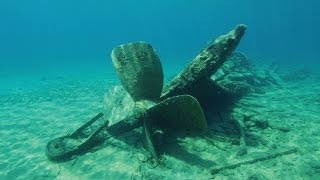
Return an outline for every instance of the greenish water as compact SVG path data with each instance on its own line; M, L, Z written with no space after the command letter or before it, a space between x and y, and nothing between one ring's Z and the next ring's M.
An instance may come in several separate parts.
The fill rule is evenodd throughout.
M300 1L272 1L259 2L248 0L241 1L231 0L227 2L206 0L174 1L141 0L129 2L84 1L70 2L59 0L50 2L37 0L28 1L2 0L0 6L0 179L210 179L320 179L320 134L319 129L320 113L319 55L320 25L317 18L319 2L311 0L307 3ZM164 162L156 168L150 167L141 137L141 128L105 142L99 149L92 151L66 162L58 163L49 161L45 154L45 145L54 138L71 133L99 112L105 113L105 117L114 123L132 111L133 101L123 90L113 67L110 55L113 48L120 44L136 41L145 41L151 43L159 55L163 67L165 84L177 74L210 42L217 37L226 33L242 22L249 27L237 50L246 54L249 64L239 64L233 59L224 64L233 68L226 77L219 80L224 74L218 71L214 78L224 85L226 80L236 83L245 83L250 87L250 92L228 105L220 97L215 104L221 104L207 113L208 132L202 136L173 138L170 134L163 140L157 141ZM234 120L243 121L244 131L247 153L241 154L241 135ZM216 171L220 167L224 168L220 171Z

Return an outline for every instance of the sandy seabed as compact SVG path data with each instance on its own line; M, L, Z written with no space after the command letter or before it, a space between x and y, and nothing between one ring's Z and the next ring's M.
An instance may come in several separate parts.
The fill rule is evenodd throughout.
M283 82L280 87L265 87L262 92L249 94L236 103L231 111L235 114L246 115L263 121L264 125L257 125L260 121L247 121L246 126L251 131L246 136L251 143L247 142L248 154L237 156L239 145L236 141L237 137L223 137L220 133L212 132L211 139L200 137L186 137L175 142L164 144L163 164L153 169L143 161L144 151L139 145L133 146L116 139L112 139L101 149L87 153L70 161L61 163L55 163L48 160L44 152L46 143L53 138L70 133L99 112L105 112L104 101L106 92L115 85L119 85L114 74L92 73L75 76L62 75L52 76L32 77L28 79L9 79L5 77L1 78L0 111L0 179L207 179L211 178L220 179L320 179L320 78L317 74L295 82ZM210 173L216 167L239 162L258 153L262 156L266 153L272 152L283 148L297 148L297 151L284 155L231 168L227 168L216 173ZM228 133L225 126L230 119L227 111L212 115L216 120L209 124L209 132L221 128L221 132ZM10 81L14 81L20 85L13 88L5 85ZM135 137L129 133L123 138L130 138L134 141L139 141L139 137Z

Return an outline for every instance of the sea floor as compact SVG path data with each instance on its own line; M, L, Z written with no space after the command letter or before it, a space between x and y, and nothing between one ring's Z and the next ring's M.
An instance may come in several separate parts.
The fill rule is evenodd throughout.
M212 115L213 119L209 126L210 134L197 137L190 137L178 138L164 142L161 148L163 152L163 163L154 169L145 161L144 152L140 145L139 138L132 133L125 134L123 138L137 144L133 145L115 138L106 143L102 148L85 154L67 162L55 163L48 160L45 154L46 143L56 137L68 134L72 132L98 113L105 111L105 93L119 83L113 73L95 73L72 75L55 75L18 78L0 77L0 100L0 179L207 179L211 178L220 179L320 179L320 76L315 73L304 79L288 82L282 82L280 86L264 87L262 92L252 93L239 100L231 109ZM245 118L247 153L239 154L239 137L227 134L234 134L232 128L228 130L228 125L233 123L230 114L234 117ZM214 171L214 168L228 166L220 171ZM14 82L13 86L5 86L10 82ZM240 162L250 162L233 166ZM288 150L288 153L276 154Z

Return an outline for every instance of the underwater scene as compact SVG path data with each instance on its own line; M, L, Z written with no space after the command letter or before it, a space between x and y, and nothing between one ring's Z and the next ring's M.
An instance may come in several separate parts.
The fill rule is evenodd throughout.
M184 179L248 179L252 180L295 179L320 179L320 40L319 1L279 0L260 1L252 0L131 0L115 1L17 0L0 0L0 180L21 179Z

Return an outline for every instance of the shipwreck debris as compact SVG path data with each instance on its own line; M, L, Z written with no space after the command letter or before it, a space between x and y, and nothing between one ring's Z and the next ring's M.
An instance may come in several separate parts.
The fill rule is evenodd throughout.
M228 163L219 166L213 167L210 171L213 176L221 171L229 169L233 169L239 167L243 165L253 164L258 162L268 160L279 157L280 156L292 154L297 152L299 148L293 147L285 149L277 150L265 153L254 155L256 156L250 156L243 159L239 161Z
M246 30L246 25L240 24L233 30L227 34L219 37L199 54L195 58L191 63L166 86L162 94L161 99L164 99L172 96L184 94L188 94L196 98L200 103L204 107L211 103L210 101L214 100L213 94L218 92L219 94L228 93L225 89L221 87L211 80L211 76L218 70L232 53L235 49L239 43Z
M112 59L119 78L123 86L135 102L135 107L132 114L126 117L122 120L109 126L106 120L100 127L99 132L103 129L104 139L115 137L142 126L144 135L146 148L155 162L158 163L159 159L157 150L153 144L153 136L157 128L163 128L180 129L197 132L202 132L206 130L207 124L202 108L210 107L210 102L218 96L223 96L229 94L228 90L214 82L211 77L223 64L236 48L246 30L246 25L239 25L226 35L220 36L194 59L187 68L171 81L171 83L162 90L163 84L163 76L162 67L158 56L153 48L150 44L143 42L130 43L118 46L112 52ZM76 147L81 146L76 139L71 139L69 144L66 140L64 145ZM63 159L79 154L76 150L66 155L61 151ZM93 144L87 143L91 146L83 146L82 151L88 151L93 148ZM89 141L94 140L93 136L89 135ZM50 153L51 147L46 154Z

